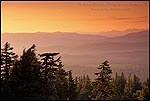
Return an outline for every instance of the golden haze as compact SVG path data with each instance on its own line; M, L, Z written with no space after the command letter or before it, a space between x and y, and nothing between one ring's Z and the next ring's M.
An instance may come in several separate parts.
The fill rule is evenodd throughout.
M102 31L121 30L131 29L133 28L140 29L144 29L149 27L148 19L149 17L148 9L149 7L148 1L138 2L139 1L129 2L109 2L105 1L101 2L100 1L90 2L77 2L65 1L61 2L55 1L44 1L46 2L38 1L31 2L27 1L2 1L1 4L2 8L1 13L1 21L2 19L1 25L2 33L5 32L36 32L40 31L49 32L59 31L78 32L98 32Z

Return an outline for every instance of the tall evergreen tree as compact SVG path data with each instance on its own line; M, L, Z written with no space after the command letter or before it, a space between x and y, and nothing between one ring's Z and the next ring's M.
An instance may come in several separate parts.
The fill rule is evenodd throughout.
M1 49L1 99L3 100L12 99L10 98L14 95L11 94L10 83L10 71L13 65L14 60L17 58L17 55L14 54L12 50L13 50L13 46L12 48L8 42L6 42L3 49Z
M110 68L109 63L110 62L106 61L105 62L100 65L99 65L98 69L100 70L98 73L94 73L98 76L97 79L96 78L95 82L93 82L93 87L94 87L92 91L93 95L92 93L93 96L91 97L96 100L104 100L111 99L112 97L113 87L111 73L112 75L112 70Z
M17 55L14 55L16 54L12 52L13 48L13 46L12 48L8 42L6 42L3 49L1 49L1 78L4 80L8 80L10 77L10 70L12 66L15 59L16 57L17 59Z
M76 86L75 81L72 76L72 72L70 70L68 73L68 95L67 93L68 97L67 99L70 100L77 100L77 91L76 93L77 85Z
M38 85L35 84L38 82L36 78L35 80L35 74L32 72L35 71L35 68L39 67L37 66L38 60L35 53L35 45L33 45L27 50L23 49L23 55L21 56L19 62L17 59L14 64L14 68L12 69L11 76L12 86L17 85L16 89L14 90L13 86L12 88L14 91L14 93L17 97L17 99L34 99L37 94L37 93L39 89L38 90Z
M68 74L63 68L64 65L63 65L61 61L59 61L58 68L57 72L56 70L56 75L55 86L57 91L58 99L61 100L66 100L67 98L67 87L68 89L67 78Z
M59 56L56 60L55 57L56 56L60 53L45 53L40 55L41 59L41 66L42 64L41 71L41 75L43 79L42 82L43 86L42 84L42 97L45 99L55 100L58 99L57 92L55 85L55 82L54 82L56 78L56 74L58 69L60 58Z

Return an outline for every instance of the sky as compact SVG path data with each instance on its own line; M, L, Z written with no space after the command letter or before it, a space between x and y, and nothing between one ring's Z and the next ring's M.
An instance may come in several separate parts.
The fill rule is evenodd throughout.
M135 2L127 1L93 1L95 2L89 1L42 1L2 1L1 4L1 29L2 33L7 32L15 33L18 32L54 32L58 31L67 32L101 32L105 31L118 30L122 31L128 29L145 29L149 28L149 2L147 1L133 1Z

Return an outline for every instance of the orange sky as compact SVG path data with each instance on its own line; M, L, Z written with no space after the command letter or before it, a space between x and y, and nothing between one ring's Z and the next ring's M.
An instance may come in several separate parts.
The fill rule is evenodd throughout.
M74 32L99 32L103 31L120 30L133 29L131 28L142 29L149 28L149 6L148 1L140 2L142 1L136 2L137 1L131 2L109 2L104 1L102 2L98 1L92 2L62 1L64 2L56 1L44 1L46 2L38 1L31 2L27 1L2 1L1 4L1 21L2 19L1 25L2 33L5 32L53 32L57 31Z

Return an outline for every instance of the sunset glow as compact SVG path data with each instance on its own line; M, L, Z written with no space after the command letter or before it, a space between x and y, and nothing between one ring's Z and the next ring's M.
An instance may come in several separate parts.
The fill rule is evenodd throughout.
M58 2L51 1L43 2L39 2L19 1L21 2L15 1L16 2L8 1L2 1L1 6L2 6L1 15L2 22L1 23L2 28L2 33L5 32L53 32L57 31L78 32L98 32L102 31L121 30L131 29L133 28L138 29L142 29L149 28L148 17L149 19L149 6L148 1L140 2L105 2L72 2L74 1L66 2L68 1Z
M2 1L1 4L1 75L1 97L2 101L11 99L20 100L87 100L148 100L149 98L149 30L149 1Z

